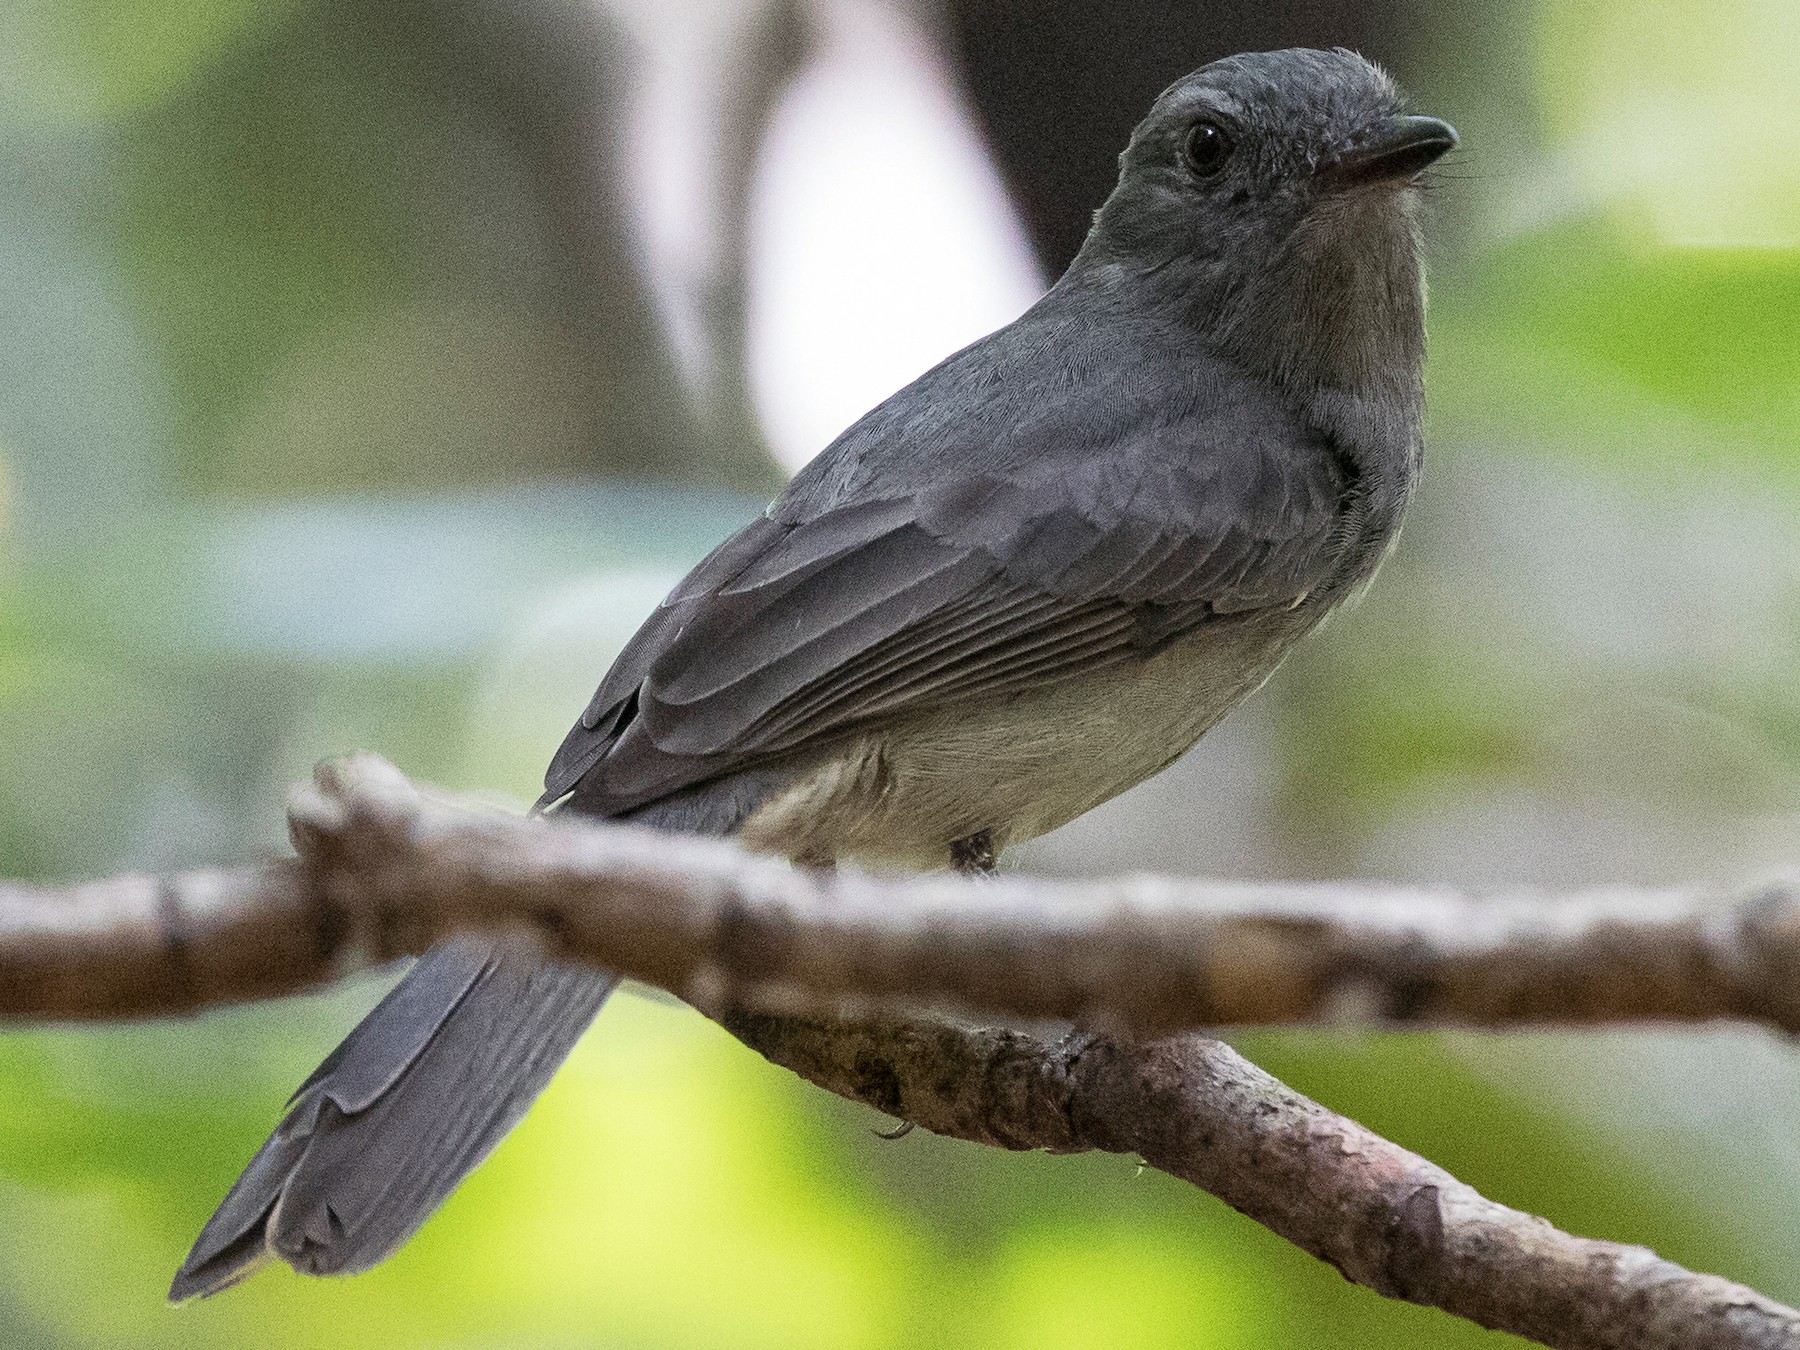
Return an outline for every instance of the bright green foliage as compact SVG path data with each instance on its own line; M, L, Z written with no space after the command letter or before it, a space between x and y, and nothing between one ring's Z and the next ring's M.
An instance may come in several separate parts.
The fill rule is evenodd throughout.
M0 86L25 114L56 121L118 116L135 112L191 82L212 63L229 60L234 48L277 25L294 6L291 0L12 0L0 22L0 49L6 50L6 79Z

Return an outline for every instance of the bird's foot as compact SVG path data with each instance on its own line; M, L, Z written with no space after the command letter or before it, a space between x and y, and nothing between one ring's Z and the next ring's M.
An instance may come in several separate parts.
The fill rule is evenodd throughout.
M952 866L957 872L973 874L993 874L997 865L997 852L994 846L992 831L984 829L952 843L950 849Z

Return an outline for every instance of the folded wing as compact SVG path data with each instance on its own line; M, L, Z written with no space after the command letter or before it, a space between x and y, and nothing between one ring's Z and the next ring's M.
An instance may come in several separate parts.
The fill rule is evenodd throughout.
M902 496L842 505L798 523L765 517L720 547L680 584L626 648L550 767L545 802L575 793L580 808L607 815L627 813L676 791L839 735L871 719L1027 688L1136 656L1223 615L1293 603L1332 576L1334 537L1353 487L1341 464L1327 454L1140 469L1126 479L1101 462L1054 475L975 474Z

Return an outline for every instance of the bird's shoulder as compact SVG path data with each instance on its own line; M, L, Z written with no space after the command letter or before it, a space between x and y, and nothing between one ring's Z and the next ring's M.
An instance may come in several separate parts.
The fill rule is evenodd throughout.
M1240 609L1286 597L1320 580L1311 574L1328 563L1327 541L1357 489L1356 458L1271 388L1182 331L1149 324L1061 323L1052 315L1031 323L1032 316L953 356L856 423L796 479L767 511L772 525L828 533L834 516L887 528L890 511L946 545L987 555L1017 585L1072 598L1115 598L1129 602L1205 599ZM1195 558L1212 559L1210 567L1183 569ZM1144 563L1159 554L1169 560L1156 568Z
M1251 475L1272 460L1329 477L1343 467L1335 444L1277 391L1210 348L1191 328L1131 316L1070 312L1046 302L1014 323L952 355L860 418L797 475L767 513L776 520L799 521L860 502L913 495L954 479L999 476L1065 481L1078 494L1097 483L1149 510L1155 499L1134 485L1173 474L1209 480L1221 475Z

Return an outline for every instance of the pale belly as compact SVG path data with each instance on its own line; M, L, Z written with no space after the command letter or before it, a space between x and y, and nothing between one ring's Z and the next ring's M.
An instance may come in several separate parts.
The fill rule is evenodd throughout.
M996 848L1025 841L1071 820L1166 767L1269 675L1306 622L1289 621L1202 631L1155 654L1002 699L966 702L862 735L841 745L752 815L738 836L747 846L813 863L841 860L922 868L946 865L952 842L989 830Z

